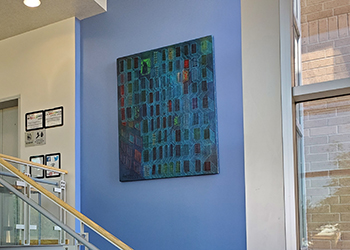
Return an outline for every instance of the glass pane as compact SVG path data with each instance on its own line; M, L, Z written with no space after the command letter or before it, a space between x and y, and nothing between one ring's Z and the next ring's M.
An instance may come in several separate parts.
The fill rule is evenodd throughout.
M75 245L76 241L63 230L46 217L14 195L11 191L4 187L0 183L0 224L1 228L0 233L0 248L6 245L9 249L12 246L24 244L24 232L23 228L25 224L24 213L29 208L30 238L30 245L34 246L39 245L43 246L58 245L65 243L65 249L77 249ZM40 204L41 200L39 192L37 198L32 199ZM36 195L36 194L32 192L32 197Z
M30 223L36 227L35 229L30 231L31 245L50 245L59 244L59 240L60 232L54 223L52 222L44 216L43 216L35 209L31 208L30 213ZM58 218L58 207L50 202L37 191L32 191L31 198L33 200L38 204L44 208L57 218Z
M64 232L58 227L54 223L24 202L7 189L0 184L0 245L23 245L25 236L24 225L28 222L30 226L29 235L30 233L30 245L57 245L64 241ZM56 219L61 219L63 214L57 205L56 205L33 188L30 188L30 199L52 214ZM19 191L23 193L29 189L22 187L23 182L4 168L3 166L0 172L0 178L4 180ZM53 178L51 179L37 179L42 187L52 192L57 185L58 178ZM58 197L59 193L52 193ZM74 242L71 238L70 242L73 244Z
M65 249L70 250L77 249L79 241L72 236L67 233L73 233L76 221L75 217L68 213L65 213L63 209L58 206L33 187L28 186L15 175L9 172L8 168L0 164L2 168L0 170L0 247L1 249L4 245L6 249L12 246L27 244L34 246L38 245L42 246L47 245L64 245ZM65 196L59 192L63 190L59 188L60 178L55 178L45 179L35 179L43 188L51 192L59 198ZM23 202L19 197L28 197L30 201ZM76 235L78 239L81 236ZM85 249L80 247L78 249Z
M350 51L349 16L350 2L341 0L323 1L300 0L301 10L302 55L302 84L304 85L347 78L350 78Z
M302 108L300 113L302 132L298 134L298 140L299 200L300 237L302 249L350 249L350 96L341 97L301 103Z
M302 249L306 247L307 247L307 214L307 205L304 197L307 195L305 194L306 186L305 175L303 174L300 177L298 181L299 187L299 197L301 198L299 204L299 210L300 236L300 240L302 248ZM303 154L301 151L304 147L303 146L302 134L297 133L297 139L298 161L298 169L299 173L306 173L305 172L305 168Z
M23 202L19 198L14 195L1 185L0 186L0 246L11 245L19 245L22 236L20 231L16 229L16 225L21 223L23 219L20 212L23 210Z

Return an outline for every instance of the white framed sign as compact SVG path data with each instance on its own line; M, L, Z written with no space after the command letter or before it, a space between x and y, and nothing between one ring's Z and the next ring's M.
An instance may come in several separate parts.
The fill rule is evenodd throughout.
M52 153L54 154L49 154L45 155L45 162L46 166L52 167L55 168L61 169L61 154L59 153ZM46 178L50 178L59 177L60 175L60 173L55 172L46 170Z
M55 107L57 108L49 109L44 111L45 115L45 128L50 128L54 127L63 126L63 107Z
M42 169L37 168L33 167L34 168L30 167L30 171L31 177L36 178L44 178L44 170ZM45 165L45 156L43 155L39 155L35 156L30 156L30 161L36 163L43 165Z
M25 119L25 123L26 131L30 131L44 128L44 111L40 110L42 111L38 111L27 113L26 112Z

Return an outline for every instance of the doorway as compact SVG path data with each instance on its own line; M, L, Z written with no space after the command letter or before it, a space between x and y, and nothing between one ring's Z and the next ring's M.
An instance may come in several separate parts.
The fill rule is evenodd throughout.
M16 157L18 156L18 99L7 101L0 103L0 153Z

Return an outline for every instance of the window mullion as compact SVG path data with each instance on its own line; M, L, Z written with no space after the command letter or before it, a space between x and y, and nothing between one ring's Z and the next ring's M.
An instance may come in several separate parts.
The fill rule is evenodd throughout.
M296 103L309 101L340 96L346 95L350 94L350 78L346 78L348 79L343 79L326 82L316 83L308 85L297 86L293 87L293 98Z

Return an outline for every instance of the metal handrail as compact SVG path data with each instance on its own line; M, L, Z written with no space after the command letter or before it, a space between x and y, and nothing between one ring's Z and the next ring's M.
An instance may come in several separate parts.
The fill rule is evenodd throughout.
M9 162L15 163L32 167L37 168L54 172L64 174L68 174L68 172L69 171L52 167L51 167L37 163L20 159L15 157L2 154L0 154L0 157Z
M54 186L58 186L58 183L57 182L53 182L41 179L34 178L30 177L37 182L50 185ZM0 176L4 176L14 178L18 178L18 177L12 174L5 172L0 171Z
M0 165L2 166L10 172L29 185L37 190L46 197L60 207L78 219L84 224L118 248L122 250L132 250L132 248L127 245L123 242L110 233L94 222L60 199L50 192L44 188L39 184L26 175L6 161L0 156Z
M50 213L32 200L23 194L3 179L0 178L0 183L18 197L35 209L61 228L69 234L74 238L83 244L87 247L92 250L99 250L99 249L85 239L80 235L76 233L76 232L56 218Z

